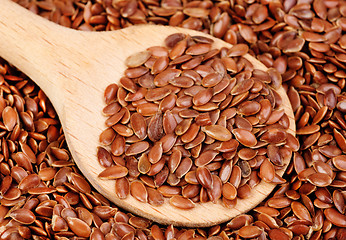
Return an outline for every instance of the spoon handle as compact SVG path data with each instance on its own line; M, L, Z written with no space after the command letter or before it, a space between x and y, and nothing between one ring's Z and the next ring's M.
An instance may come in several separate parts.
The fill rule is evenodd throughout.
M64 84L62 79L65 78L57 76L64 73L62 61L64 55L68 50L63 48L65 42L76 32L53 23L33 13L13 2L9 0L0 0L0 56L18 68L36 82L46 93L50 97L59 99L63 99L63 91L57 92ZM61 65L57 69L57 64Z

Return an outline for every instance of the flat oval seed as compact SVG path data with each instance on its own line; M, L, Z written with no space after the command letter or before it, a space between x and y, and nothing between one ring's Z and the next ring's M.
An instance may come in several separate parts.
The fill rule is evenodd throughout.
M296 134L299 135L310 135L319 131L320 130L320 126L318 125L309 125L304 127L303 127L299 129L297 129Z
M328 186L332 183L332 179L329 175L322 173L316 173L309 175L307 178L308 181L312 184L319 187L324 187Z
M210 100L213 96L213 90L209 88L202 90L197 93L193 98L193 104L197 106L203 105L209 102Z
M150 150L148 154L148 159L150 162L150 163L154 164L158 162L161 159L163 151L162 147L162 143L160 142L156 142L152 148Z
M255 136L252 132L248 131L249 130L241 129L237 128L237 129L232 130L232 132L235 136L238 141L243 145L247 147L253 147L257 144L257 140Z
M125 61L125 65L130 68L138 67L143 64L151 57L151 53L148 51L143 51L134 54L128 57L127 58Z
M260 167L260 171L259 176L266 182L270 182L274 179L275 175L275 169L273 164L267 159L265 159L261 165Z
M148 194L146 188L143 183L138 181L135 181L130 184L130 191L131 195L139 201L144 203L147 202Z
M242 114L246 116L254 115L255 114L259 112L261 108L261 106L258 102L252 101L247 101L240 104L237 109L238 113Z
M2 112L2 116L3 122L5 126L8 131L12 131L15 125L16 125L17 119L18 118L17 113L12 107L8 106L4 108Z
M237 45L233 45L229 50L227 54L230 57L234 57L241 56L247 53L249 49L248 45L244 44L235 44Z
M214 160L214 159L218 154L218 152L214 150L210 150L203 152L197 159L196 157L195 164L197 167L204 166L208 164L212 161Z
M218 125L210 125L202 128L202 131L206 133L209 136L217 140L222 141L229 141L232 137L232 135L228 129L222 126Z
M141 141L141 142L134 143L128 147L125 153L126 156L131 156L139 154L145 151L149 148L149 143L145 141Z
M153 88L148 90L145 96L145 99L148 101L152 101L152 102L160 100L164 98L170 94L171 92L171 90L166 88Z
M84 237L86 238L90 236L91 232L91 228L85 222L80 219L72 217L67 217L67 222L69 227L76 235L80 237Z
M195 204L189 199L187 199L181 196L174 196L170 199L169 203L175 207L182 209L191 209L195 207Z
M327 208L329 209L325 209L324 214L327 219L333 224L337 226L342 228L346 228L346 216L343 214L339 213L336 209L332 208Z
M36 217L33 212L27 209L23 208L19 209L17 209L13 211L9 214L9 216L20 223L28 225L33 223L36 219Z
M229 200L232 200L236 198L237 194L237 190L232 184L227 182L227 183L224 184L222 188L222 196Z
M259 236L263 231L262 229L256 226L245 226L241 228L240 228L238 232L239 236L243 237L244 238L255 238Z
M212 180L213 182L212 176L208 168L206 167L198 167L196 171L196 177L198 181L204 188L209 189L212 187Z
M120 166L112 166L107 168L98 175L99 178L104 179L116 179L124 177L128 174L128 169L126 167Z
M292 201L291 207L293 212L299 219L306 220L310 222L312 222L312 219L308 210L302 203L294 201L293 203Z
M342 171L346 171L346 157L345 155L342 155L332 158L333 165L338 169Z
M140 139L144 139L145 138L147 134L146 133L146 127L147 129L146 123L144 118L141 114L137 113L133 113L130 118L130 123L135 135Z

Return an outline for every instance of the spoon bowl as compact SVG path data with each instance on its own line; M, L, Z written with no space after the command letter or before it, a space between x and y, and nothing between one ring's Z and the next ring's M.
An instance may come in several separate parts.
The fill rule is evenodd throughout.
M78 167L94 188L117 205L133 213L163 224L173 224L177 226L196 227L205 227L221 223L250 210L263 201L276 185L262 182L252 189L252 197L247 199L238 199L237 205L231 209L224 206L221 201L215 204L210 202L198 204L192 210L181 210L170 205L167 198L162 206L156 207L146 203L142 203L130 196L125 199L116 198L114 181L108 181L98 178L98 174L105 169L98 162L96 154L99 143L99 135L105 128L104 123L105 119L101 112L104 106L103 96L104 90L109 84L118 82L126 68L124 63L126 58L135 53L145 50L151 46L162 45L168 35L179 32L194 35L206 36L214 40L213 48L231 47L231 45L203 33L185 29L163 26L145 25L135 26L111 32L83 32L62 27L39 17L14 3L8 0L0 0L0 56L18 68L40 86L52 103L60 119L71 154ZM295 125L293 112L284 88L280 87L277 91L280 95L283 103L281 108L285 110L290 122L290 133L295 135ZM256 69L267 70L264 65L248 54L244 57L251 62ZM280 176L284 173L285 168L277 172ZM289 159L285 159L285 166L289 164Z

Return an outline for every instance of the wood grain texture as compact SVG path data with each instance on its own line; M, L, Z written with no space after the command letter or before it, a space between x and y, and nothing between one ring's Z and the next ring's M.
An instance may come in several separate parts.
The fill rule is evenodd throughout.
M16 66L38 84L47 95L53 104L62 123L68 145L74 159L79 168L95 189L120 207L139 215L163 224L173 224L177 226L197 227L204 227L214 225L228 220L241 213L247 212L263 201L276 185L262 182L254 188L252 197L244 200L239 200L235 208L230 209L223 206L221 201L217 204L211 203L197 204L193 210L182 210L175 208L168 204L168 198L163 206L155 207L138 201L130 196L124 200L118 199L115 194L115 181L107 181L98 179L97 175L104 169L98 162L96 157L99 135L105 128L104 121L101 111L104 106L103 93L106 86L119 80L125 69L124 60L131 54L142 51L151 46L162 45L165 38L172 33L181 32L193 35L206 35L199 32L184 29L162 26L144 25L132 27L112 32L84 32L72 30L59 26L33 14L8 0L0 0L0 56ZM295 136L295 123L292 109L284 89L281 87L278 91L283 101L282 107L290 119L290 132ZM249 55L245 56L258 69L266 70L265 66ZM214 47L231 46L218 39L213 38L215 42ZM290 159L285 159L285 164L288 165ZM281 169L280 176L284 173L285 169Z

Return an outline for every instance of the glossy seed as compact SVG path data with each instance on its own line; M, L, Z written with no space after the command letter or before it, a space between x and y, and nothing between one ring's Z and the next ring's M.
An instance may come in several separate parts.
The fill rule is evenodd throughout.
M99 177L105 179L116 179L121 178L127 175L128 173L128 169L126 167L118 166L111 166L113 167L109 167L102 171L98 176Z
M202 131L206 133L209 136L217 140L222 141L229 141L232 137L232 135L228 129L219 125L210 125L202 128Z

